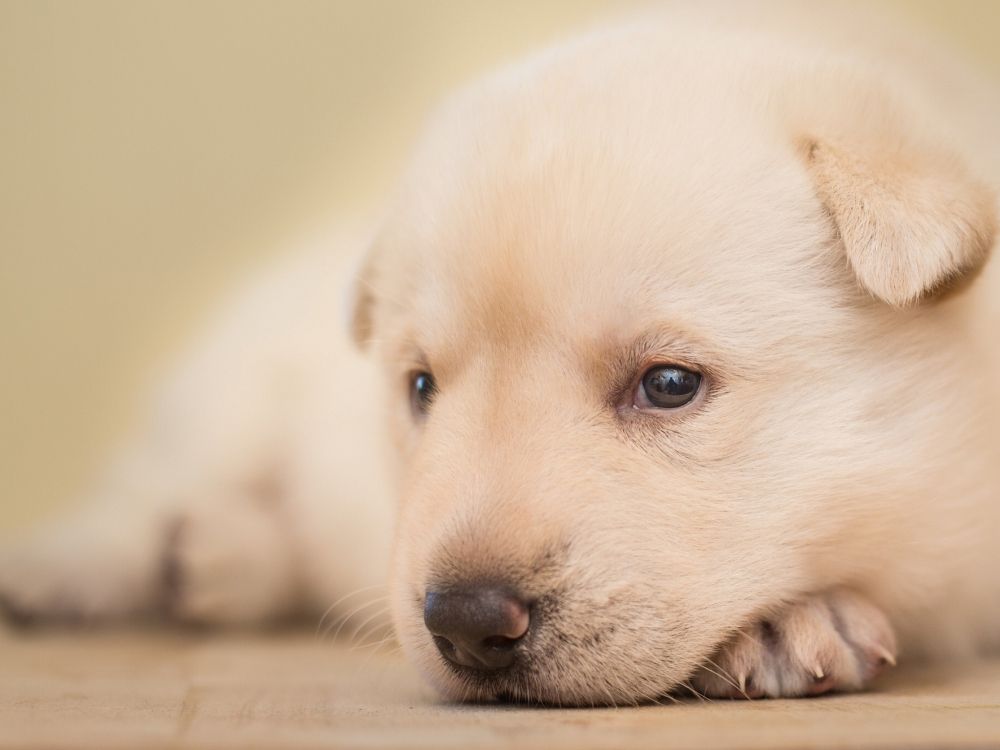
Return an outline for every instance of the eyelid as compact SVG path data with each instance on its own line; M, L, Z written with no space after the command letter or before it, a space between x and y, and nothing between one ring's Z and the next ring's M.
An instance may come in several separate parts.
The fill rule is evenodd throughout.
M703 366L693 355L687 346L666 347L662 345L652 346L653 342L644 342L640 340L620 358L614 368L608 391L612 405L618 406L627 398L631 404L632 395L641 382L642 378L650 369L673 366L699 373L702 377L702 388L704 389L719 381L715 368Z
M622 429L640 428L644 425L650 429L658 431L667 429L672 430L678 429L689 420L697 418L707 405L713 402L722 389L717 388L703 376L702 382L697 392L690 402L678 407L668 408L638 405L633 401L635 391L629 391L623 399L614 405L613 410L614 417Z
M675 359L658 359L653 360L637 369L628 388L628 394L634 393L637 388L641 386L644 376L652 370L660 368L675 368L687 370L701 375L699 391L707 390L713 384L713 376L703 367Z
M677 366L700 373L706 383L712 387L721 387L733 377L742 375L742 368L727 360L724 354L698 336L682 336L670 330L651 332L638 338L632 342L621 361L628 373L623 373L624 377L639 377L651 368L659 366Z
M711 400L714 394L724 390L730 368L723 356L706 343L700 343L696 337L683 337L672 329L652 330L634 339L629 344L608 353L608 372L603 385L608 407L622 415L633 414L659 420L670 419L666 414L673 414L676 419L692 414ZM634 408L633 401L636 390L641 384L642 377L652 368L674 366L700 373L702 379L698 394L688 405L669 410Z
M421 372L426 372L436 376L436 372L431 366L429 360L421 349L410 349L397 359L405 378L409 379Z

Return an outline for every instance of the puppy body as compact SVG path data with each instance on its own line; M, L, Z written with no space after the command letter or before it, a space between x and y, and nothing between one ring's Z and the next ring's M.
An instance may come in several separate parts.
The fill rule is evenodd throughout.
M894 652L956 657L1000 646L1000 304L1000 271L987 258L995 240L1000 161L998 90L910 39L869 32L853 16L800 19L795 9L770 8L763 23L742 4L660 13L568 43L459 95L437 118L372 245L354 294L353 329L370 356L357 353L338 326L343 239L300 254L241 297L170 382L156 415L109 479L100 506L78 523L60 523L10 552L0 574L0 588L12 609L25 614L133 615L167 604L182 619L254 623L302 608L316 611L381 580L387 566L391 496L400 496L390 598L399 639L432 681L450 695L583 703L632 701L663 694L689 678L710 694L795 695L861 687ZM421 621L425 592L497 578L533 602L533 625L517 670L485 680L455 671L437 653ZM692 406L671 414L634 408L632 398L642 369L666 361L699 370L707 383ZM418 370L432 370L439 389L426 417L414 418L407 387ZM380 456L386 419L392 452Z

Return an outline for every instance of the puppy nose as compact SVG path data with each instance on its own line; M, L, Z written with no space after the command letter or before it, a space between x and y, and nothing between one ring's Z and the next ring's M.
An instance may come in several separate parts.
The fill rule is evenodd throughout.
M476 670L489 671L510 667L515 661L515 645L526 634L529 624L529 610L526 604L508 591L492 587L477 587L437 592L427 592L425 599L424 616L425 623L442 655L450 662Z

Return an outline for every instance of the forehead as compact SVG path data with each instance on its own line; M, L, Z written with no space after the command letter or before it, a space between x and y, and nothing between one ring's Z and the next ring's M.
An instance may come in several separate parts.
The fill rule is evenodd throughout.
M554 90L539 83L534 90L495 90L454 110L427 146L413 173L417 180L405 193L393 238L395 272L405 282L391 293L407 310L425 349L465 351L488 342L520 345L532 340L577 337L584 331L597 336L655 322L717 330L782 315L807 299L822 306L830 231L788 139L780 138L750 102L728 101L714 95L646 101L616 87Z

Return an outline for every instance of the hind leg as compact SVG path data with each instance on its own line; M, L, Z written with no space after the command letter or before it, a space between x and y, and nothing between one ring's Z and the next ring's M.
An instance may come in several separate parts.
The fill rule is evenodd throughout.
M49 621L75 623L138 617L155 612L160 602L159 578L164 520L160 514L149 509L121 513L102 507L85 510L44 526L25 538L5 545L0 550L0 609L16 622Z
M256 625L292 614L301 595L295 561L286 525L278 509L254 498L239 496L231 500L214 499L196 507L147 509L126 511L105 507L88 509L43 528L22 541L5 547L0 554L0 607L13 621L25 624L49 622L72 624L99 622L165 615L182 622L223 625Z
M271 620L307 607L320 612L351 591L382 578L387 553L389 497L371 412L378 386L375 365L359 355L337 325L341 302L336 293L348 255L333 252L341 238L330 237L281 263L237 295L183 357L155 393L150 411L88 506L75 515L11 543L0 543L0 603L18 619L94 621L169 614L180 620L220 624L252 624Z

